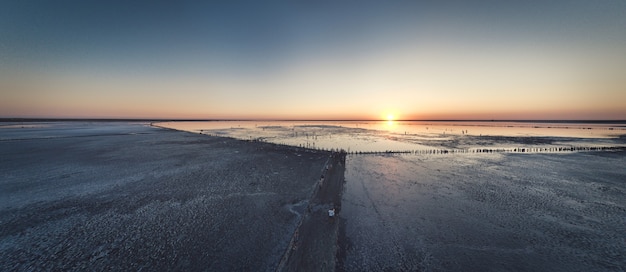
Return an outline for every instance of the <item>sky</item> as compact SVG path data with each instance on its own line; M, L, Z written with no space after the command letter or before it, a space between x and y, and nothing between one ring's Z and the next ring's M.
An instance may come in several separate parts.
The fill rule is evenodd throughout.
M0 1L0 118L135 118L204 119L384 119L388 116L402 120L465 119L544 119L599 119L626 120L626 1L562 1L285 1L72 1L25 1Z

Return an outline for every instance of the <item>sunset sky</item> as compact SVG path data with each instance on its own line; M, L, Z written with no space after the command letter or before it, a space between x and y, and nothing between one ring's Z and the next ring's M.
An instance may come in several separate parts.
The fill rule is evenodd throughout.
M246 119L383 119L390 114L399 119L626 119L626 1L343 1L312 1L308 3L297 1L228 1L222 4L205 1L77 1L1 1L0 6L0 117Z

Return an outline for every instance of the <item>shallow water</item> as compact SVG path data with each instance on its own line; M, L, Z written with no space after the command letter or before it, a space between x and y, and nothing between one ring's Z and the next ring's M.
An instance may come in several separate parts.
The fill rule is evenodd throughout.
M613 140L626 133L625 124L615 123L577 123L515 122L436 122L414 121L242 121L203 121L201 122L165 122L155 124L159 126L198 133L248 140L258 140L287 145L326 150L345 150L349 152L418 152L435 149L458 150L465 150L485 148L511 150L524 148L528 149L570 147L624 146ZM553 138L545 141L528 140L527 139Z

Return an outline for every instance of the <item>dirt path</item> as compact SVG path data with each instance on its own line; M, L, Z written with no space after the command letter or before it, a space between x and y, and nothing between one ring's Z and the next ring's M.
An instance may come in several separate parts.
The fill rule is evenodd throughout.
M344 181L345 161L346 153L333 153L329 159L326 167L322 171L322 177L313 195L306 212L299 227L294 234L290 246L278 267L277 271L331 271L335 270L338 245L337 244L339 232L339 215L341 211L341 197ZM327 211L334 206L336 213L335 218L330 218Z

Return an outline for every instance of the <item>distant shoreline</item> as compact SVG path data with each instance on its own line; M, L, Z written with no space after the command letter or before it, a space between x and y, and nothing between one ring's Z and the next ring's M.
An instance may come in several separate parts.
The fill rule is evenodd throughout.
M151 119L131 118L127 119L123 118L0 118L0 123L17 122L238 122L246 121L267 122L380 122L389 120L377 119ZM483 119L426 119L422 120L394 120L394 122L492 122L496 123L501 122L528 123L552 123L575 124L579 123L594 124L626 124L626 120L538 120L511 120L501 119L503 120L493 119L489 120Z

